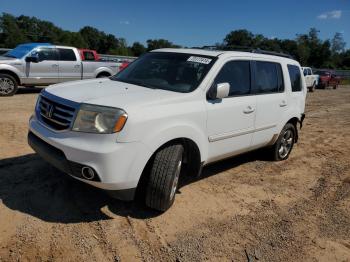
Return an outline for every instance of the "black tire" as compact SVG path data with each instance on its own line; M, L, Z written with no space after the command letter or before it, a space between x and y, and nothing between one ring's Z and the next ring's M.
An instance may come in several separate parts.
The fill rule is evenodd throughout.
M6 74L0 74L0 96L12 96L16 93L18 88L18 84L15 78L10 75Z
M287 160L293 148L295 142L296 134L296 130L294 125L290 123L287 123L282 130L275 144L272 146L271 151L271 156L272 160L277 161ZM283 152L281 152L281 151L284 147ZM286 134L290 134L290 136L288 135Z
M102 73L96 76L98 77L95 78L105 78L110 77L110 75L106 73Z
M182 164L183 150L183 146L178 144L170 145L159 150L156 154L153 161L150 172L150 175L146 190L146 205L151 208L161 211L165 211L171 207L175 199L176 189L177 191L178 181Z
M337 89L337 85L335 85L334 84L333 89Z

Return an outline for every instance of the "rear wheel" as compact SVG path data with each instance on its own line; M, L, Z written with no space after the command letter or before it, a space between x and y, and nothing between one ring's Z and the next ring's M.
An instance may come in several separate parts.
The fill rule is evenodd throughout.
M105 78L110 77L110 75L106 73L102 73L96 76L98 77L95 78Z
M290 123L287 123L282 130L276 142L271 149L271 153L273 160L278 161L284 160L288 158L290 153L291 152L294 145L296 134L296 130L294 125Z
M316 83L313 83L313 84L309 89L310 92L314 92L314 91L316 87Z
M12 96L17 92L18 86L17 81L11 75L5 74L0 74L0 96Z
M161 211L165 211L172 206L175 199L175 195L177 190L180 173L181 172L183 152L183 146L178 144L170 145L159 150L156 154L154 158L153 163L151 167L150 175L146 190L146 205L154 209Z

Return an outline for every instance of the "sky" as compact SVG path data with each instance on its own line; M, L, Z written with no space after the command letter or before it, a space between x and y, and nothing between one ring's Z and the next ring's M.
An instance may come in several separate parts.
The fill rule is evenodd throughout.
M131 1L109 0L69 0L52 1L48 0L0 0L0 12L7 12L16 16L21 15L34 16L40 19L47 20L66 30L77 31L84 26L88 25L126 39L129 45L136 41L145 43L147 39L163 38L177 44L190 47L195 46L212 45L223 40L226 34L233 30L246 29L256 34L261 34L270 38L293 39L298 34L307 32L311 27L315 27L319 30L321 39L332 38L335 32L341 32L347 44L347 48L350 48L350 0L294 0L290 1L278 0L246 0L242 1L224 0L217 0L213 1L207 0L135 0Z

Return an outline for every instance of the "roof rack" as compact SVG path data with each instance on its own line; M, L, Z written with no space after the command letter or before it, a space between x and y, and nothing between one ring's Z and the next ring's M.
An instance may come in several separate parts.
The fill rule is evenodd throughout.
M261 48L256 48L245 46L204 46L199 49L203 49L215 51L234 51L247 52L251 53L262 54L278 56L287 58L294 59L291 55L280 52L269 51L260 49Z

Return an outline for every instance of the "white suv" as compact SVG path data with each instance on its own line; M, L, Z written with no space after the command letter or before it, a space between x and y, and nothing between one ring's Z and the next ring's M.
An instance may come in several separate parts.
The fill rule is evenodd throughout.
M266 147L274 160L283 160L287 159L298 137L297 126L302 123L304 116L306 89L305 82L299 63L286 57L268 54L262 52L212 51L200 49L160 49L143 55L125 69L111 78L80 81L53 85L42 92L38 99L34 115L30 118L28 140L32 148L47 161L59 169L79 180L112 193L120 199L131 200L140 193L148 206L155 209L165 211L172 205L178 185L179 176L188 175L199 175L203 166L216 161L259 148Z

